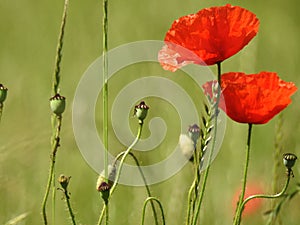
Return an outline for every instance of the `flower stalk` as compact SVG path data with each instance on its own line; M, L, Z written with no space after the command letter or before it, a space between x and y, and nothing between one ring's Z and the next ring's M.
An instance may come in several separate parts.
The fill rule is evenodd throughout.
M165 225L165 219L163 207L160 201L158 201L160 200L154 197L148 197L144 202L142 213L142 216L141 225L144 225L145 216L145 212L147 204L150 200L150 202L154 201L158 204L161 211L162 219L162 224Z
M196 208L194 217L192 221L192 225L196 225L198 220L199 214L201 207L205 191L207 182L207 180L210 168L210 165L215 147L216 143L217 131L218 120L219 106L221 94L221 62L217 63L218 78L218 82L217 91L216 101L214 105L214 117L213 115L214 121L214 131L212 143L212 147L208 157L208 165L203 176L203 180L201 189L200 191L198 203Z
M47 183L45 192L42 203L42 216L44 225L48 225L46 206L52 182L53 182L53 188L52 209L52 221L54 225L55 221L55 184L54 180L55 176L55 167L56 155L58 148L60 145L60 134L62 122L62 114L65 109L65 98L59 95L60 73L60 66L62 58L62 54L64 35L65 26L67 17L68 0L65 0L60 30L56 52L54 72L52 86L52 91L54 96L50 100L50 106L53 113L52 118L52 130L51 147L50 164Z
M281 192L278 193L273 195L259 194L250 196L243 201L242 202L240 205L240 207L238 207L236 215L236 219L234 224L239 225L241 221L241 215L244 208L247 203L248 202L252 200L257 198L272 199L278 198L283 196L287 189L290 181L290 175L288 175L287 178L285 185L281 191Z
M240 217L239 213L243 210L243 204L245 193L247 181L248 167L249 166L250 152L251 137L252 131L252 124L248 124L248 135L246 147L246 154L244 170L243 177L241 194L240 195L234 220L234 225L236 225L240 224Z

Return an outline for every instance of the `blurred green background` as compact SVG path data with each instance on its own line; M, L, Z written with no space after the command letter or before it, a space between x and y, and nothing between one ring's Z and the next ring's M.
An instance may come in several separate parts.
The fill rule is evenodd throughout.
M49 161L51 128L49 102L56 47L64 1L17 1L1 0L0 5L0 81L9 89L0 126L0 224L4 224L11 219L28 211L28 217L18 224L42 224L40 209L46 183ZM280 0L254 1L191 1L170 0L158 1L133 0L129 1L109 1L109 49L114 48L122 44L140 40L163 40L165 34L174 20L181 16L196 12L202 8L229 3L242 6L254 12L260 20L260 31L251 43L239 53L223 63L223 72L234 71L243 71L247 73L254 73L265 70L277 72L282 79L300 84L299 53L300 27L299 4L296 0L284 1ZM78 82L86 69L102 53L102 2L93 0L80 1L70 0L64 44L61 74L61 94L67 97L68 106L64 115L60 147L56 167L57 174L63 173L72 176L70 187L71 199L78 221L82 224L96 224L103 203L95 189L97 175L83 159L74 139L72 127L72 101ZM242 174L247 125L238 124L228 119L226 134L221 150L211 168L204 204L201 214L202 224L213 225L232 224L232 199L240 184ZM273 173L275 128L279 117L275 117L272 121L264 125L254 126L253 141L249 171L249 181L264 187L264 191L270 193ZM184 169L165 182L151 186L153 194L161 200L165 209L167 224L184 224L187 191L193 177L191 165L187 165ZM119 185L112 199L110 209L110 224L126 225L140 223L142 204L146 196L144 188ZM299 92L293 96L293 103L283 112L282 139L283 151L299 154L300 119L299 114ZM130 70L130 76L123 72L112 83L116 86L115 91L129 80L147 73L149 68L172 77L171 73L145 64ZM299 224L300 197L298 196L282 209L283 224ZM143 163L167 155L169 142L172 146L177 144L180 129L176 128L156 152L160 152L156 157L153 153L151 159L143 158ZM244 224L263 224L266 220L262 213L270 208L270 201L264 201L262 207L250 217L245 217ZM68 215L59 191L57 195L56 224L69 224ZM124 149L111 133L111 148L114 154ZM294 169L295 177L291 183L291 190L299 179L299 165ZM157 110L148 116L166 115L166 108L159 109L156 105ZM280 174L279 185L284 183L285 171L283 165L279 170ZM170 115L163 117L170 124L174 123ZM146 224L153 224L149 210ZM150 99L151 106L155 107L155 101ZM50 213L51 205L49 200L48 207Z

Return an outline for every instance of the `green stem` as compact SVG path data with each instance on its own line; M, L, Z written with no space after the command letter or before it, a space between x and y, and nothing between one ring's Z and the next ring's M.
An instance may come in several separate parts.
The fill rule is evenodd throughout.
M148 197L145 201L143 206L142 217L141 225L144 225L145 216L145 212L146 208L148 202L151 201L151 202L154 201L157 203L158 203L159 207L161 211L162 217L162 221L163 225L165 225L165 220L163 208L161 203L157 198L153 197Z
M148 195L148 197L152 197L152 195L149 186L148 186L146 178L139 163L137 158L136 157L133 153L129 152L129 154L134 160L138 168L142 178L145 185L146 190ZM155 224L158 225L158 220L157 215L154 204L152 201L150 202L153 213L154 218L155 220ZM117 160L126 153L123 151L116 156L114 164L116 164Z
M65 198L67 205L68 210L70 215L72 224L75 225L76 225L75 216L72 210L72 208L70 202L70 197L66 188L64 191Z
M1 121L2 115L4 104L2 103L0 103L0 123Z
M105 203L104 205L101 212L100 216L98 220L97 225L101 225L106 211L107 209L106 210L107 206Z
M270 215L268 220L266 224L266 225L270 225L274 223L275 223L276 219L278 219L278 216L281 209L283 205L284 204L288 201L289 201L300 192L300 189L297 189L292 192L292 193L284 195L282 200L279 202L278 202L276 206L275 206L271 209L271 213L269 210Z
M42 205L42 214L44 225L46 225L48 224L46 211L46 205L48 198L51 186L51 183L53 179L55 167L56 154L59 146L60 146L59 141L60 143L60 134L62 121L62 117L60 116L56 116L57 122L54 138L52 142L51 153L50 159L51 159L50 163L50 167L49 171L47 184L43 200Z
M195 180L194 180L189 190L188 195L188 203L187 214L186 225L189 225L191 221L194 218L192 217L191 219L191 206L193 205L194 199L194 197L192 200L192 196L195 185Z
M260 198L273 199L278 198L283 196L288 187L290 179L290 176L288 176L286 183L281 192L277 193L278 194L271 195L259 194L250 196L243 201L238 209L236 217L237 219L236 224L240 224L241 220L241 214L243 211L245 204L251 200L256 198Z
M127 149L124 153L119 165L116 175L114 183L110 190L110 193L107 201L109 201L110 197L113 193L117 185L120 175L125 159L130 152L130 151L138 141L140 138L142 130L143 124L144 123L139 123L139 127L137 135L134 141L133 142ZM105 212L109 211L107 209L108 205L106 204L104 204L104 205L97 223L99 225L101 224L105 213ZM108 222L107 220L106 223Z
M207 181L208 176L210 168L210 164L212 159L213 153L216 146L217 127L218 123L218 119L219 105L221 93L221 63L219 63L217 64L218 76L218 89L216 101L215 105L214 120L214 133L212 142L212 146L211 150L209 154L208 161L208 165L203 176L203 180L202 185L200 192L199 199L195 213L195 215L192 222L193 225L196 225L197 223L198 218L202 203L206 187Z
M115 180L113 185L111 189L110 190L110 196L112 195L118 183L120 176L123 165L125 160L127 156L130 152L130 151L138 141L140 138L142 130L143 124L144 123L139 123L139 127L137 135L135 139L132 144L128 147L120 161L120 163L117 171Z
M239 213L242 209L242 207L244 199L246 187L247 179L248 168L249 164L250 152L251 136L252 132L252 124L248 124L248 134L246 150L246 157L245 162L244 173L243 177L241 194L239 200L237 207L236 216L235 214L234 224L236 225L240 224L240 220Z
M46 189L43 200L42 205L42 214L44 225L47 225L48 224L47 219L46 209L46 205L50 190L52 179L53 172L54 168L55 160L54 161L52 156L51 159L50 167L49 171L48 178Z
M56 217L55 218L56 214L56 191L55 176L55 166L54 169L52 177L52 225L55 225Z

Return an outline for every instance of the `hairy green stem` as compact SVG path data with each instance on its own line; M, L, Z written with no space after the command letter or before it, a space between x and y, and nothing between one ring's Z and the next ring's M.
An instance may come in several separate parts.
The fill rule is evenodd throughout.
M219 63L217 64L218 76L218 89L215 107L214 118L214 133L212 143L212 147L208 157L208 165L203 176L203 180L201 189L200 191L199 198L195 213L192 221L192 225L196 225L197 223L198 218L202 203L206 187L208 175L209 175L210 165L215 147L216 147L216 141L217 131L218 119L219 105L221 94L221 63Z
M278 193L273 195L259 194L250 196L243 201L238 209L236 216L236 223L234 224L240 224L241 220L241 215L243 211L244 207L246 204L248 202L253 199L257 198L261 198L272 199L278 198L283 196L288 187L290 179L290 175L289 175L286 181L285 185L282 190L282 191Z
M142 218L141 225L144 225L145 216L145 212L146 208L148 202L151 201L151 202L154 201L158 204L161 211L162 219L162 221L163 225L165 225L165 218L163 208L161 202L159 201L160 200L154 197L148 197L144 202L142 213Z
M68 193L67 188L63 190L65 197L65 199L67 206L70 216L72 224L75 225L76 225L75 216L72 209L70 202L70 197Z
M50 167L49 171L47 184L43 200L42 205L42 211L43 221L45 225L48 224L46 210L46 205L48 198L51 186L51 184L53 180L55 165L56 155L58 148L60 145L60 134L62 122L62 117L60 116L56 116L57 122L56 128L55 130L55 134L52 142L51 153L50 159L51 159L50 163Z
M243 204L245 193L247 181L248 168L249 164L250 154L251 136L252 132L252 124L248 124L248 135L246 149L246 154L244 170L243 177L241 194L239 198L239 202L238 202L236 214L234 220L234 225L236 225L240 224L240 221L239 212L242 211Z
M52 120L57 122L55 127L53 122L52 126L53 132L53 137L51 141L51 148L50 165L47 184L42 204L42 214L44 225L48 224L47 218L46 207L52 181L54 177L56 153L59 146L60 138L60 134L62 118L61 116L57 116ZM63 13L61 21L60 31L56 51L55 65L53 78L52 89L53 95L57 95L59 91L60 75L60 66L62 58L62 51L63 47L64 33L67 15L68 1L69 0L65 0L64 5ZM54 215L55 215L54 211L55 205L55 194L52 200L52 216L53 214L52 222L55 223ZM54 187L55 189L55 184Z

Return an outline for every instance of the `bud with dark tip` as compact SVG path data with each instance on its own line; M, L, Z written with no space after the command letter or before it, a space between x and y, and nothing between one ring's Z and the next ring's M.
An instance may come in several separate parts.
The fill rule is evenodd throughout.
M116 167L111 165L108 165L108 179L105 178L105 171L102 171L98 178L96 186L97 191L100 192L103 199L107 204L107 202L109 197L109 193L111 188L113 185L115 181L116 171Z
M149 106L146 105L144 101L141 101L140 104L136 105L134 111L134 116L135 116L139 119L139 123L142 124L144 119L146 118L148 110L149 110Z
M283 162L285 166L289 169L291 169L294 165L297 159L297 156L291 153L285 153L283 156Z
M287 170L287 174L288 176L292 175L292 177L294 177L293 170L292 172L292 167L293 167L297 159L297 156L295 154L291 153L285 153L283 156L283 164L286 166Z
M8 89L6 88L1 84L0 85L0 104L2 104L5 100L7 96L7 93Z
M62 96L58 94L56 94L56 95L50 98L50 107L53 113L54 113L59 116L63 113L65 109L66 103L65 97Z
M197 124L193 124L195 125L189 126L188 133L188 135L192 140L194 144L194 148L196 148L197 142L200 136L200 128Z
M62 174L61 174L58 179L58 181L64 190L68 189L67 188L71 177L70 176L68 177Z

